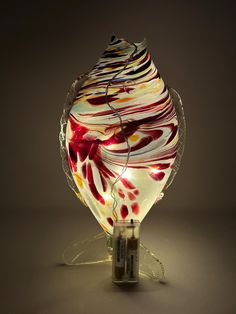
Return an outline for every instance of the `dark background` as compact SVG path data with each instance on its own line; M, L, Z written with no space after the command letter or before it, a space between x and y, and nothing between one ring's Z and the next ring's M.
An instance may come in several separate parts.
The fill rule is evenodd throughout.
M114 311L145 313L236 313L235 289L235 262L235 204L235 71L235 1L110 1L22 1L1 3L1 126L2 130L1 147L1 265L1 313L44 313L95 313ZM164 286L145 281L137 288L127 291L111 285L109 266L76 268L60 267L61 253L68 243L76 239L81 240L100 230L89 210L81 205L69 189L61 167L58 137L60 129L59 122L65 97L71 84L78 75L90 69L106 47L112 33L135 42L147 39L152 56L165 82L176 89L182 97L186 116L187 130L186 146L181 167L173 184L167 192L163 201L154 207L142 224L144 242L155 250L166 265L168 284Z

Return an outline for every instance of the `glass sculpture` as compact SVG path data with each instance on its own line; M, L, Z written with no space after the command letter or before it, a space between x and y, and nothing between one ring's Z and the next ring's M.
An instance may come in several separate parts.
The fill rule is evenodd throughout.
M83 204L91 210L104 232L82 243L76 243L68 248L63 255L66 263L71 265L87 263L93 263L111 260L111 239L114 221L135 219L141 222L155 203L162 199L165 191L172 182L179 166L183 152L185 133L185 121L181 99L175 90L166 86L151 58L145 40L140 43L134 43L112 36L110 43L92 70L80 76L73 84L68 94L61 120L61 127L60 138L63 167L69 184ZM163 266L156 256L141 243L140 272L154 279L161 279L164 274ZM108 250L99 253L94 249L104 237L107 237Z

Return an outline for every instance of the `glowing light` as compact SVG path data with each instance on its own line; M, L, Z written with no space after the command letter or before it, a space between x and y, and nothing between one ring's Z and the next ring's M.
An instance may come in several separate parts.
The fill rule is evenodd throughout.
M111 195L107 193L103 195L104 200L106 201L111 199Z
M151 173L156 174L157 174L162 170L160 170L157 168L152 168Z
M124 173L123 173L121 177L124 178L128 179L132 178L132 174L130 170L128 169L126 169Z
M112 150L116 148L116 144L115 144L111 142L109 143L104 144L104 147L107 149Z

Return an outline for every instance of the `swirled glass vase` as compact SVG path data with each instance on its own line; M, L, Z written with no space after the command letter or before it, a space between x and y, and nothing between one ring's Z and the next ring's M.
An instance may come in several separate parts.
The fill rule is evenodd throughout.
M131 43L125 40L112 37L110 44L91 71L81 76L73 83L66 100L61 121L60 143L63 166L69 185L83 204L91 210L104 232L83 242L71 245L64 253L64 261L69 265L110 261L112 248L111 239L114 221L136 219L141 222L155 203L162 199L165 191L171 184L178 170L183 152L185 136L185 121L182 103L179 95L174 89L166 86L152 60L145 41L138 43ZM140 272L156 280L162 278L164 274L164 267L156 256L141 243ZM106 236L107 250L97 251L99 241Z

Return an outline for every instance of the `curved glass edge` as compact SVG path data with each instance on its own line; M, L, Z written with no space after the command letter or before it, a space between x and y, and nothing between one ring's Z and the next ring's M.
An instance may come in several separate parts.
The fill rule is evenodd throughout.
M112 260L112 237L108 235L104 232L102 232L91 237L83 241L79 241L72 244L67 247L64 251L62 256L64 264L68 266L73 266L90 265L111 262ZM157 256L157 255L141 243L140 244L139 272L141 277L145 277L150 279L154 281L159 281L164 282L165 274L164 265Z
M62 167L64 172L66 176L69 187L73 190L77 197L83 202L85 206L87 206L86 202L84 200L81 195L79 190L76 185L72 176L68 161L66 149L66 131L69 114L73 104L73 102L79 90L84 82L87 78L87 73L83 74L76 79L71 86L68 92L63 108L63 113L60 120L60 131L59 136L60 148L60 152L62 160Z
M179 136L177 152L176 158L173 167L172 171L170 175L164 188L165 191L172 183L179 169L181 162L184 150L186 134L186 123L183 106L182 101L180 96L174 88L170 87L168 88L171 97L176 111L178 123Z

